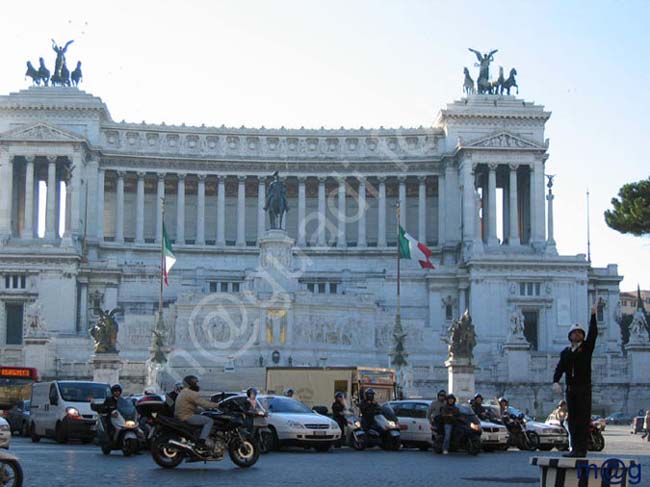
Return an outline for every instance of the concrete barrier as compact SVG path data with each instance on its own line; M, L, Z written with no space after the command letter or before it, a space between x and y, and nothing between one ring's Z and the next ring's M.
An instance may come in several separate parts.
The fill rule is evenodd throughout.
M641 466L636 460L612 458L586 458L530 457L530 464L540 468L540 487L588 487L625 486L641 485Z

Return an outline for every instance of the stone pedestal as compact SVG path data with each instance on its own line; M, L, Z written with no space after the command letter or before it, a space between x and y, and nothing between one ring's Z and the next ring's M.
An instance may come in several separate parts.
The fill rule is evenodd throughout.
M96 353L91 356L90 362L93 368L93 381L107 383L111 385L119 383L120 373L123 365L123 361L119 357L118 353Z
M650 369L650 343L644 342L632 342L632 341L625 346L626 352L627 350L629 372L628 375L630 383L644 384L650 383L650 376L647 374Z
M264 292L275 294L292 291L295 287L295 279L292 279L293 263L292 249L294 245L294 240L289 237L286 231L278 229L267 230L260 240L260 247L259 268L257 276L260 280L258 284L258 290Z
M518 339L513 338L504 344L504 350L507 366L509 382L526 382L529 376L530 356L530 345L523 337Z
M458 404L465 403L475 395L475 383L474 366L469 358L462 357L454 358L456 357L446 360L445 365L448 369L448 391L456 396Z
M50 337L25 337L23 346L24 362L25 366L36 368L41 376L46 376L53 375L54 365L54 355L49 352Z

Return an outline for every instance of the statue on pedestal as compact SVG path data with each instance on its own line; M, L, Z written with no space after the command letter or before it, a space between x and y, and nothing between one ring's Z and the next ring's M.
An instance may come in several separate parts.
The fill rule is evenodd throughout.
M473 350L476 345L476 337L475 328L468 310L466 310L459 320L454 321L450 327L449 332L449 359L465 358L471 360L473 357Z
M269 215L271 229L282 229L283 225L283 217L289 209L287 201L287 189L285 184L280 180L278 171L273 174L274 180L269 187L264 209Z
M117 346L117 337L119 328L114 315L121 310L119 308L115 308L107 312L98 308L96 313L100 316L94 327L90 329L90 334L94 341L94 345L95 353L118 353Z
M26 310L26 320L27 326L25 332L25 337L44 337L47 333L47 327L45 322L42 317L42 305L35 302L29 305Z
M525 341L524 328L525 322L525 318L522 312L518 307L514 306L510 318L509 341Z

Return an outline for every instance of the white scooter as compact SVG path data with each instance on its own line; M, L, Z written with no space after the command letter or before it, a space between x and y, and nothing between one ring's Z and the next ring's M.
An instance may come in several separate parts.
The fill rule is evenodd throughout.
M146 439L136 420L136 410L131 400L120 397L118 401L117 408L110 411L101 403L92 403L91 408L99 413L99 418L97 430L97 438L103 454L108 455L114 450L121 450L124 456L131 456L146 446Z

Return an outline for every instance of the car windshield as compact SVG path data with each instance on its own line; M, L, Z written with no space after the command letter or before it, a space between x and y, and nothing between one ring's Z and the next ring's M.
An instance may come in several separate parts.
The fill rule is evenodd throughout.
M89 382L59 382L58 384L62 399L65 401L78 402L90 402L96 399L104 399L110 395L110 389L108 385L99 383Z
M305 414L314 413L308 406L296 400L285 397L264 397L262 401L266 410L273 413Z

